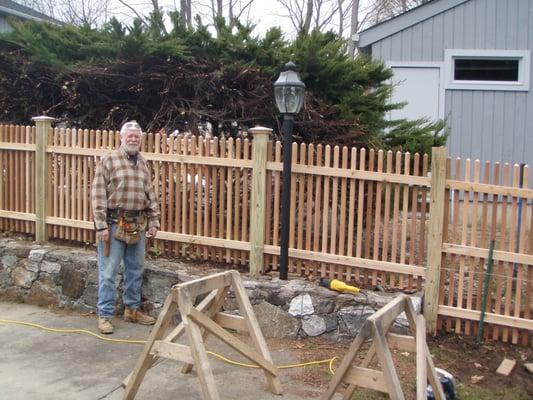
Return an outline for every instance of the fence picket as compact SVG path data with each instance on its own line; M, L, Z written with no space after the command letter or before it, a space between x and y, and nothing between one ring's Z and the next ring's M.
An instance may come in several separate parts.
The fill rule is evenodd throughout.
M358 188L357 216L356 251L356 258L362 258L363 228L363 223L364 209L365 181L360 178ZM360 149L359 166L360 171L365 171L366 155L366 148ZM355 268L355 274L356 278L355 280L358 284L361 280L361 277L359 268Z
M374 226L373 227L374 231L373 250L373 260L379 260L379 250L381 231L381 215L382 201L381 203L382 195L382 183L378 182L376 185L375 216ZM377 160L377 172L379 173L383 172L383 156L384 154L382 150L379 150ZM372 286L378 285L377 284L378 271L372 271ZM382 271L382 284L384 284L383 280L384 274Z
M307 186L306 190L307 194L306 205L306 227L305 250L312 250L312 234L314 229L314 225L313 212L314 211L313 198L314 189L313 182L313 175L309 174L307 176ZM314 157L315 153L313 144L309 144L307 148L307 165L310 169L314 164ZM311 272L311 262L306 260L305 263L305 276L309 276ZM314 274L314 268L313 271Z
M365 233L365 258L370 259L371 257L371 234L373 202L374 190L374 181L368 181L367 186L367 199ZM368 171L373 172L375 168L375 152L372 148L369 152L368 165ZM367 285L369 277L369 272L370 271L366 270L363 272L364 276L363 283Z
M473 296L474 282L477 278L476 273L476 266L478 262L475 257L467 257L467 266L468 284L466 302L466 307L469 309L473 309ZM471 215L472 215L470 227L470 246L477 247L477 231L478 209L478 204L479 202L478 193L473 192L472 210ZM474 160L474 182L479 184L480 178L480 160ZM471 321L465 321L465 335L471 335ZM479 280L479 284L483 281Z
M296 248L303 249L304 229L304 213L305 205L304 201L305 197L305 177L302 173L297 176L298 182L298 187L297 191L298 195L297 216L297 223ZM302 143L300 146L300 151L299 155L298 164L305 165L306 163L306 154L307 150L305 144ZM298 259L296 262L296 271L299 276L303 275L302 268L302 260ZM293 192L297 189L293 188Z
M496 288L496 304L495 311L498 315L502 313L502 293L504 286L504 274L507 269L506 267L507 263L501 262L499 264L499 271ZM507 204L508 200L507 196L503 196L502 201L502 212L500 228L500 239L497 247L501 250L506 250L507 224ZM511 169L508 163L505 163L503 167L503 183L505 186L509 186ZM498 340L500 330L498 326L495 326L494 334Z
M385 185L385 198L383 227L382 246L382 253L381 258L384 262L389 260L389 241L391 233L390 228L391 194L391 185L388 181ZM389 175L393 173L393 153L390 149L388 152L387 150L386 165L386 171ZM394 274L390 272L389 277L389 286L394 287L395 282ZM382 271L382 280L384 285L387 281L386 280L386 273Z
M322 235L321 239L322 245L321 251L324 253L328 253L328 242L329 220L329 213L330 209L329 206L330 184L330 179L326 176L323 183L324 191L323 209L322 222ZM331 148L328 144L325 149L324 167L331 167ZM322 262L321 267L321 276L328 276L330 275L326 269L326 264Z
M315 184L316 185L314 203L314 217L313 240L313 251L316 252L320 251L320 236L321 216L320 209L321 211L322 191L322 176L318 175L315 179L316 179ZM323 156L323 146L319 144L317 147L316 164L318 167L322 166ZM318 275L318 264L313 262L315 274ZM320 267L320 272L321 276L325 276L324 275L321 264Z
M523 297L522 289L524 272L523 269L528 269L528 265L515 263L513 269L513 276L516 276L515 285L514 311L513 315L519 319L521 316L521 305ZM522 198L519 199L522 215L518 214L519 222L517 226L517 231L519 235L518 253L524 254L526 250L526 228L528 219L527 212L527 202L525 209L523 206ZM528 188L529 171L528 167L524 167L521 179L523 182L523 187ZM517 345L519 338L519 330L513 327L512 334L512 343ZM521 168L518 173L522 173Z
M396 183L394 186L393 218L392 231L391 262L398 262L398 240L399 236L398 231L398 227L400 215L400 185ZM401 156L397 152L395 155L395 175L401 175ZM396 283L396 275L391 273L390 282L391 287L395 287Z
M346 214L347 178L341 178L341 187L340 191L341 193L339 211L339 231L338 250L337 254L345 255L345 240L346 218ZM341 168L345 171L348 167L348 148L344 145L342 149L341 162ZM345 268L344 274L341 273L344 271L338 271L337 275L339 279L343 279L347 281L351 281L351 269L348 265ZM334 227L337 225L333 224L331 225Z
M249 240L249 227L248 216L250 212L249 204L250 190L250 181L249 177L251 173L250 169L243 168L243 182L242 203L242 207L241 240L245 242ZM246 138L243 143L243 159L250 160L250 141ZM249 254L245 251L241 251L241 264L245 265L249 259ZM265 214L270 216L270 213ZM206 187L209 187L208 183Z
M462 207L462 218L461 241L461 245L467 245L467 234L469 199L469 192L465 190ZM463 308L465 268L466 256L460 256L459 275L458 289L457 306L459 308ZM467 159L465 163L465 173L464 182L470 182L471 172L471 164L470 159ZM460 335L462 328L462 320L457 318L455 332Z

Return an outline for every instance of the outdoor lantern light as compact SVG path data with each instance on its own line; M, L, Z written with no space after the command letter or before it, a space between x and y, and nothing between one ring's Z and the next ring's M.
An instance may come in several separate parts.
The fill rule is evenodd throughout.
M298 75L295 71L295 63L289 62L285 65L286 70L280 73L280 76L274 84L274 91L276 103L279 110L283 115L283 124L282 128L283 136L283 169L282 176L283 184L282 189L281 212L281 231L280 254L280 262L279 267L280 279L285 280L288 278L288 248L290 224L290 202L291 180L292 136L294 121L294 115L301 110L304 100L305 84L300 80Z
M296 66L291 60L285 65L286 71L281 72L279 77L274 84L275 100L280 113L285 114L297 114L302 108L304 97L305 85L299 78L298 74L294 70Z

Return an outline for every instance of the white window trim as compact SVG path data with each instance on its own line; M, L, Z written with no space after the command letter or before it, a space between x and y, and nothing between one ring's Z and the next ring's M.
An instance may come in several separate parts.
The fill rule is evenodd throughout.
M497 91L529 91L530 81L530 50L505 50L453 49L445 49L445 55L444 66L445 72L445 89L450 90L474 90ZM454 80L454 59L460 58L497 59L514 59L519 61L518 82L475 81Z

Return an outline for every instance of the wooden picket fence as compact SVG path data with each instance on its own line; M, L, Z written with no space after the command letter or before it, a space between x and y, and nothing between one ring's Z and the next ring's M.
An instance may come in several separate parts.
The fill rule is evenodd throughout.
M440 286L439 328L468 335L477 334L481 311L483 288L490 242L494 240L495 248L493 255L494 267L488 287L485 320L489 325L484 330L485 338L500 339L505 342L530 344L533 330L531 315L532 308L533 268L533 237L531 230L533 223L533 190L528 189L529 168L516 165L474 161L455 159L452 172L452 160L448 160L447 171L450 178L446 182L446 204L442 255L441 282L445 283Z
M450 159L441 183L436 172L431 174L427 155L305 144L293 144L289 273L301 276L338 278L354 284L372 287L376 285L408 291L426 288L426 298L431 293L427 309L439 314L438 328L468 334L476 333L481 303L481 292L489 240L496 239L496 266L489 292L486 323L495 327L487 335L495 339L527 342L531 335L532 242L529 235L533 217L533 190L520 188L511 167L495 165L491 180L486 166L482 177L479 162L455 161L453 178ZM153 253L250 266L251 272L265 272L277 269L279 256L282 147L280 143L267 140L269 129L255 129L253 140L193 137L168 137L153 133L143 136L141 149L153 172L154 184L161 206L161 230L150 248ZM99 157L120 146L119 132L81 129L50 128L50 122L37 122L37 128L0 124L0 229L43 237L91 243L95 241L90 203L90 187ZM45 156L44 168L37 168L40 145ZM519 219L521 223L518 236L511 232ZM461 175L462 162L467 172Z

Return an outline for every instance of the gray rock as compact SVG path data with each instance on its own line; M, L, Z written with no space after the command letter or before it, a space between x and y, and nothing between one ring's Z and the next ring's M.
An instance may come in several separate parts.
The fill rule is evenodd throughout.
M76 267L76 265L69 264L67 265L63 265L60 272L60 277L62 284L63 290L63 294L73 299L78 299L83 293L85 289L86 279L85 281L86 272Z
M51 262L47 261L43 261L42 265L41 266L41 271L50 274L58 274L61 270L61 265L58 263Z
M177 273L172 273L165 271L158 271L150 267L145 269L142 291L142 297L148 299L152 302L163 303L170 292L170 290L175 284L179 283L179 279Z
M395 332L403 333L405 330L409 330L409 322L406 316L405 312L400 313L394 322L394 324ZM416 312L417 313L419 313L421 309L422 302L420 297L416 296L411 296L409 297L413 305Z
M23 260L23 261L25 268L29 271L38 273L40 270L41 264L30 260L28 263L28 260Z
M98 285L93 283L87 285L82 296L80 300L84 302L87 306L94 307L96 307L98 299Z
M7 269L9 269L16 265L16 264L19 260L19 258L14 255L10 254L7 254L2 257L0 263L1 261L1 265Z
M368 307L358 306L350 306L342 309L338 311L337 315L338 319L338 323L341 334L350 338L355 337L368 317L374 313L373 309Z
M0 290L4 290L13 284L11 277L11 274L6 270L0 270Z
M293 339L297 338L298 332L300 328L300 323L298 319L293 318L287 313L283 311L279 308L266 302L264 302L253 307L255 314L264 336L268 338L289 338Z
M314 309L311 296L308 294L302 294L304 295L299 295L292 299L289 309L289 314L293 316L299 316L310 315L314 313Z
M269 292L263 289L255 289L250 291L247 290L251 304L259 304L265 301L266 301L269 296Z
M225 311L229 311L238 310L239 308L238 302L237 301L234 296L227 296L224 302L223 306L223 310Z
M323 317L326 325L326 332L330 332L338 329L338 322L337 315L335 314L328 314Z
M268 302L275 305L280 306L284 306L291 302L290 301L295 295L295 291L287 287L283 287L276 291L272 292L267 299Z
M48 251L49 250L38 248L40 249L34 249L30 251L29 256L28 258L32 261L37 263L41 263L39 262L43 261L44 257Z
M44 283L40 282L35 282L28 294L25 300L28 304L32 304L40 306L46 306L53 305L57 306L59 303L59 294L57 289L49 286Z
M20 244L12 241L10 242L9 242L6 248L6 251L8 251L12 254L18 258L23 259L28 258L31 248L28 243L24 243Z
M320 314L328 314L334 311L335 305L335 301L332 299L314 299L314 305L315 313Z
M247 289L256 289L260 285L259 282L248 280L243 280L243 286Z
M326 332L326 324L324 318L316 315L311 315L302 319L302 328L305 333L309 336L313 337L318 336Z
M23 288L27 289L31 288L33 282L37 277L37 273L30 271L23 267L19 266L14 269L11 274L11 277L14 285Z

